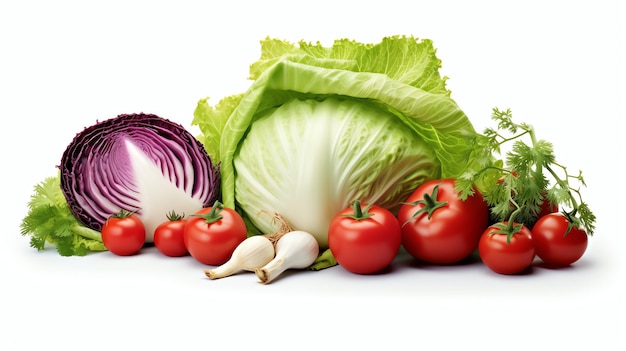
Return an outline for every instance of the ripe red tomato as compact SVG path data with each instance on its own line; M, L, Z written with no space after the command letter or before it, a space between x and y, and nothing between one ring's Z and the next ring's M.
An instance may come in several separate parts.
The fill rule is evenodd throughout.
M120 256L128 256L138 253L143 246L145 241L146 235L145 227L137 215L132 212L122 210L108 218L103 225L101 232L102 240L105 247L111 252Z
M557 266L566 266L575 262L581 258L587 249L588 239L587 233L574 225L566 235L568 227L570 224L566 216L561 213L551 213L540 218L533 227L531 233L537 256L548 265Z
M535 250L530 231L526 226L516 223L518 229L510 238L510 242L507 242L507 234L498 233L502 226L506 226L509 223L505 222L492 225L486 229L480 239L478 247L480 257L484 264L494 272L502 274L516 274L521 272L531 265L535 256Z
M401 229L396 217L388 210L375 205L370 205L363 207L359 201L355 201L352 207L340 211L332 220L329 227L328 236L329 248L338 264L350 272L360 274L369 274L378 272L389 266L397 255L401 245Z
M546 215L551 213L555 213L559 211L559 208L558 204L554 204L549 201L548 199L544 197L543 200L542 204L540 205L540 209L538 214L537 215L537 219L538 219Z
M459 198L459 194L455 190L455 179L447 179L427 181L417 188L414 192L400 208L397 217L402 227L402 246L414 257L425 262L437 264L450 264L458 262L467 257L476 249L481 235L488 225L489 217L489 212L487 204L478 190L464 201Z
M229 208L225 208L221 203L217 202L212 206L202 209L188 219L184 229L184 241L187 249L192 257L203 264L216 266L225 263L231 256L236 247L247 238L247 231L246 226L242 218L237 212Z
M189 254L184 241L184 228L187 220L173 212L167 215L168 221L162 223L155 229L154 236L154 244L159 251L163 254L170 257L179 257Z

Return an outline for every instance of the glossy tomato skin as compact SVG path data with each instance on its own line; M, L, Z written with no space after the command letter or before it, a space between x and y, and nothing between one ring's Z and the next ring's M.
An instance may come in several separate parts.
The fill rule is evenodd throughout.
M480 257L484 264L493 271L500 274L516 274L521 272L531 266L535 256L535 250L530 230L526 226L522 226L520 230L511 237L510 243L507 243L507 234L493 234L499 229L495 226L489 226L480 238L478 249Z
M354 213L353 208L347 208L337 214L332 220L329 227L328 236L329 249L339 265L350 272L358 274L370 274L379 272L391 265L401 246L401 229L396 217L389 211L373 204L368 211L372 216L368 218L358 220L345 216Z
M540 218L533 227L531 233L537 256L545 263L552 266L567 266L577 261L582 257L586 250L588 245L588 237L586 232L574 226L569 233L565 234L567 230L569 223L566 217L561 213L551 213Z
M463 260L476 250L479 240L489 221L489 212L488 207L480 192L476 190L475 194L464 201L460 200L454 188L454 179L445 179L428 181L419 186L400 208L397 217L399 222L402 226L402 245L414 258L428 263L439 264L452 264ZM414 205L408 204L420 200L424 200L424 194L432 194L435 186L439 186L436 201L448 203L435 210L429 219L427 213L423 213L412 219L413 215L425 205L421 204Z
M170 257L180 257L189 254L184 241L184 229L187 221L184 219L178 219L176 220L169 220L160 224L155 230L154 235L154 244L159 251L163 254Z
M196 216L190 216L184 230L184 241L189 254L198 261L204 264L217 266L226 262L231 256L236 247L247 237L247 232L245 224L240 215L232 209L228 208L223 208L220 213L223 218L208 224L204 218ZM212 207L207 207L197 212L196 215L204 215L211 212Z
M112 216L105 221L101 230L102 239L103 243L108 250L113 253L120 256L129 256L138 253L143 246L146 238L146 233L144 225L137 215L133 214L125 217L118 217Z
M546 198L544 198L542 203L540 206L540 210L536 218L540 218L548 214L558 212L559 210L558 204L553 204Z

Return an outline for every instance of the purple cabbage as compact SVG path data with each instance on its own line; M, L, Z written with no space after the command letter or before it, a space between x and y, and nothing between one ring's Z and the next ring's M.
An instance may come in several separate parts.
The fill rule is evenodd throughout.
M60 166L61 187L67 202L74 216L86 226L98 231L109 216L123 209L136 212L146 227L146 241L151 243L156 226L167 219L167 213L173 211L179 214L191 214L203 207L212 205L220 196L220 186L219 165L213 165L202 144L182 126L156 115L139 113L141 114L124 114L95 124L78 133L63 154Z

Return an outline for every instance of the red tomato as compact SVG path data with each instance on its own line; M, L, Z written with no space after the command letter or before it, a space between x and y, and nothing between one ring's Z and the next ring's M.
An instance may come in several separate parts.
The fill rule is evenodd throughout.
M122 210L108 218L102 226L101 233L103 243L108 250L116 255L127 256L138 253L143 246L145 241L146 235L145 227L137 215L132 212Z
M505 180L504 176L502 176L496 181L498 185L499 184L503 184ZM510 173L513 177L518 178L519 176L519 174L514 170L513 169Z
M362 274L369 274L378 272L389 266L397 255L401 245L401 229L396 217L389 211L381 207L374 205L367 206L363 208L359 201L356 201L351 208L347 208L337 214L332 220L329 227L328 236L329 249L340 266L353 273Z
M581 258L587 249L588 239L586 232L573 225L568 234L566 234L568 227L570 224L566 216L561 213L551 213L540 218L533 227L531 233L537 256L548 265L559 266L566 266L575 262Z
M188 253L184 240L184 227L187 222L183 217L173 213L168 214L168 221L162 223L155 229L154 236L154 244L161 253L167 256L176 257L187 255Z
M191 255L198 261L207 265L220 265L226 262L231 256L236 247L247 237L246 225L240 215L232 209L223 207L221 203L217 202L214 206L202 209L188 219L184 229L184 241L187 249Z
M538 214L537 215L537 219L538 219L548 214L558 212L559 210L558 204L553 204L546 198L544 198L542 203L540 206L540 210Z
M502 274L516 274L521 272L531 265L535 256L535 251L530 230L525 226L514 223L520 227L510 238L510 242L507 242L507 234L497 233L500 229L499 225L505 225L508 223L504 222L490 226L484 232L480 239L478 247L480 257L484 264L494 272Z
M455 189L454 179L447 179L427 181L417 188L414 192L400 208L397 216L402 228L402 246L414 257L425 262L437 264L450 264L455 263L467 257L476 249L481 235L488 225L489 217L488 206L477 189L474 195L464 201L460 199Z

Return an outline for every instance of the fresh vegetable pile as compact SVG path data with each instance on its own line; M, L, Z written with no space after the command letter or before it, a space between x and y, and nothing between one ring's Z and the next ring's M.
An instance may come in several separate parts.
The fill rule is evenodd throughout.
M586 186L581 172L573 176L564 165L557 163L551 143L537 139L532 126L513 121L511 111L494 109L492 117L498 127L479 133L450 95L431 41L396 35L371 45L344 39L335 41L331 47L303 42L296 44L268 38L261 42L261 59L250 66L251 87L245 92L224 98L212 107L206 98L199 101L192 122L202 133L193 137L181 126L152 114L126 114L97 123L76 135L62 156L59 174L37 184L22 225L22 235L31 235L31 246L41 251L50 243L64 256L107 250L121 256L136 254L150 244L166 257L190 256L209 267L204 273L212 280L244 271L253 271L261 283L269 283L287 269L319 270L336 265L356 274L377 273L392 265L402 247L416 259L428 264L453 265L476 253L488 268L500 274L517 274L531 266L536 257L551 266L569 266L582 257L595 227L595 217L581 197L580 186Z

